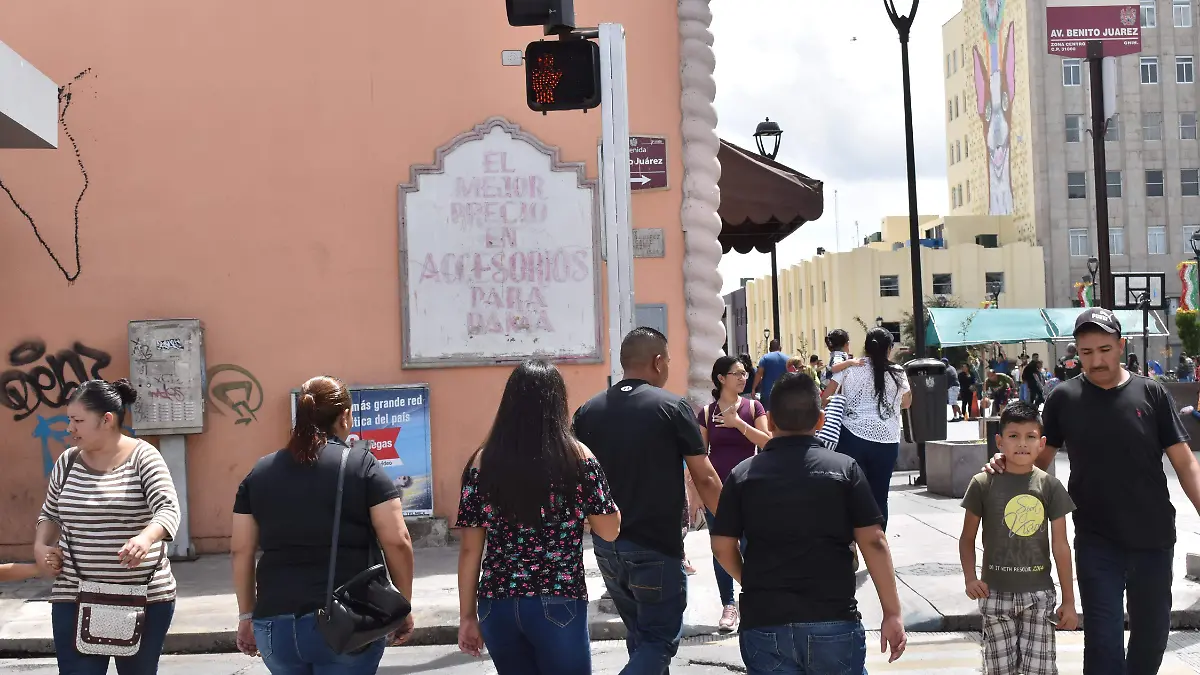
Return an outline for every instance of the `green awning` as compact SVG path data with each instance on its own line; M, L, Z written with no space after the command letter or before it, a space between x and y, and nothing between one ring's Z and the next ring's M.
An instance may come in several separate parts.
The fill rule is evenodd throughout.
M1057 340L1071 340L1076 319L1086 308L1048 308L1041 310L1051 325ZM1113 310L1121 324L1123 337L1141 337L1143 333L1143 310ZM1164 328L1156 312L1150 311L1149 316L1148 336L1153 337L1163 337L1168 335L1168 331Z
M994 343L1017 343L1027 341L1048 341L1055 337L1041 309L997 309L931 308L926 334L926 343L932 346L950 347Z

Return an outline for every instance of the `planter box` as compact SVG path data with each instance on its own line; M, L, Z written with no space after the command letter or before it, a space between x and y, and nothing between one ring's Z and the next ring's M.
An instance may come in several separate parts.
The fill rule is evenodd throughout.
M962 498L972 477L977 474L988 460L989 454L988 446L985 441L979 439L966 441L934 441L926 443L926 456L927 488L930 493L949 497Z

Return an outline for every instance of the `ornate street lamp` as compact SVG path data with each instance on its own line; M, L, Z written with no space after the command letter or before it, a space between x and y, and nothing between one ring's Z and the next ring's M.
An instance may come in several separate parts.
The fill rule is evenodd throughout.
M1087 267L1090 277L1090 281L1093 287L1093 294L1095 294L1095 289L1096 279L1099 269L1099 260L1095 257L1089 257L1087 261Z
M908 45L911 27L918 9L919 0L912 0L912 8L906 17L897 12L895 0L884 0L885 10L898 33L901 49L901 60L906 149L909 208L909 239L913 300L912 314L914 327L915 357L922 358L926 355L920 241L917 200L917 187L915 169L915 155L910 72Z
M1188 243L1192 251L1197 264L1200 265L1200 230L1199 230L1193 234Z
M756 141L758 152L763 156L773 160L777 157L781 141L782 130L777 123L770 121L769 117L763 122L758 124L755 132L753 135ZM771 148L768 152L764 145L765 140L771 142Z
M999 308L998 301L999 296L1002 291L1002 284L998 281L993 281L987 284L988 288L988 293L991 298L993 308L997 309Z

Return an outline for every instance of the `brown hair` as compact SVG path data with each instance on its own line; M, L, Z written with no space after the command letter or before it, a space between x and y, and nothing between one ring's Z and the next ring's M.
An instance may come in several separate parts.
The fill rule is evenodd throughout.
M351 409L351 396L344 384L337 379L329 376L318 376L307 381L301 388L296 405L295 424L286 447L300 464L314 464L320 450L327 441L333 426L346 411Z

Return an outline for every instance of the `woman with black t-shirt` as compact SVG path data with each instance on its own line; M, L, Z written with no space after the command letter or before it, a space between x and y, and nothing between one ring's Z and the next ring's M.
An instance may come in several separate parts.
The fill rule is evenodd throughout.
M250 655L261 654L269 671L275 675L370 675L376 672L388 640L380 640L355 653L342 655L331 650L317 628L315 611L325 606L339 473L346 437L353 425L350 393L340 381L324 376L311 379L302 386L296 405L296 422L287 448L262 458L240 484L235 499L231 546L235 588L240 612L237 636L238 650ZM407 598L412 598L413 552L398 491L370 451L350 449L345 471L335 582L337 588L371 565L371 552L378 540L394 585ZM413 629L411 614L395 635L393 645L405 641ZM259 548L263 553L256 566L255 555Z
M582 540L585 519L595 535L609 542L617 538L621 519L600 464L592 454L571 432L565 384L557 368L543 360L522 362L510 375L489 436L464 471L457 526L462 528L458 571L460 611L459 648L464 652L478 657L485 644L498 675L586 675L592 672Z

